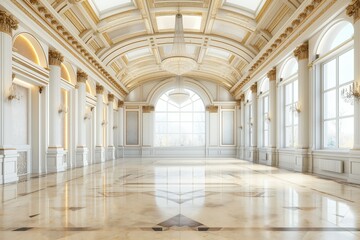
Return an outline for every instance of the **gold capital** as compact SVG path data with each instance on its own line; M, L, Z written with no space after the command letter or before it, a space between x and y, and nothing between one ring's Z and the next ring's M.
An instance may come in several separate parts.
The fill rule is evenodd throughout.
M104 90L104 87L100 85L96 85L96 94L103 94Z
M51 65L60 66L64 59L64 58L61 54L61 53L55 50L49 50L49 65Z
M88 75L84 72L80 70L77 72L77 82L80 83L86 83L87 79L88 79Z
M7 11L0 10L0 32L3 32L12 36L12 30L16 30L18 27L18 21L11 15L6 12Z
M303 44L296 48L294 52L294 56L298 58L298 60L308 59L308 44L307 42Z
M269 81L273 81L276 80L276 68L274 68L267 73L267 77L269 78Z
M240 99L241 102L244 102L245 98L245 94L241 94Z
M206 111L208 111L210 113L217 113L218 111L218 106L212 105L210 105L206 107Z
M353 0L351 4L346 8L346 12L348 16L353 17L354 21L355 22L360 19L360 11L359 13L360 5L360 0Z
M124 104L124 102L120 100L118 102L118 108L123 108Z
M256 83L252 85L250 89L251 89L252 93L256 93L257 91L257 83Z
M114 100L114 95L112 94L108 94L108 102L113 102Z
M155 110L154 106L142 106L142 109L143 113L149 113L154 111Z

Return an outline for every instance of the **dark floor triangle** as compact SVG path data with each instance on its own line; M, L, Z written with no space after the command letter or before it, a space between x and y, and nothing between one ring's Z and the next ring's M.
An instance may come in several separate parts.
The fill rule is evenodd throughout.
M169 219L158 224L157 225L164 227L170 228L171 227L192 227L190 228L196 227L203 226L203 224L193 220L181 214L179 214Z

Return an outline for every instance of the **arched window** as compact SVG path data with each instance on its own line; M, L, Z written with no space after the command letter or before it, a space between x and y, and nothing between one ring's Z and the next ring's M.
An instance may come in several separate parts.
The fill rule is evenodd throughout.
M47 67L47 64L46 57L44 53L43 49L38 41L31 35L27 33L21 33L16 37L14 42L13 45L16 52L25 57L36 64L41 66L43 67Z
M282 110L283 108L283 143L284 147L288 148L292 148L297 146L298 138L298 114L296 110L298 99L298 61L294 58L289 58L282 69L281 76L282 85L283 103Z
M262 126L261 124L262 130L262 146L264 147L268 147L269 145L269 79L265 78L262 82L260 90L261 97L260 95L261 106L262 116L261 114L262 120L261 118Z
M159 147L180 146L205 146L205 109L204 104L200 97L193 91L186 89L186 90L190 95L189 99L180 106L170 100L168 95L172 90L167 92L160 97L155 107L155 135L154 145Z
M332 52L332 56L320 62L321 76L321 105L322 112L321 116L322 136L321 147L327 149L348 149L352 147L354 134L354 106L345 100L341 95L342 90L348 88L350 84L354 81L354 53L353 46L349 46L344 43L353 38L353 27L349 22L343 21L336 24L325 33L319 45L318 53L325 54Z

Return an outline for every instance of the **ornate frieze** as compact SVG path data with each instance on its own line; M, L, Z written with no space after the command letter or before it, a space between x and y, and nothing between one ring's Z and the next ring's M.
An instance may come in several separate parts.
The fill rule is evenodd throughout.
M359 13L360 7L360 0L353 0L351 4L346 8L347 11L346 12L348 16L353 17L354 21L355 22L359 20L360 18L360 11Z
M60 66L64 59L64 58L61 54L61 53L55 50L49 50L49 65L51 65Z
M294 56L298 58L298 60L308 59L309 55L308 43L307 42L303 44L296 48L294 52Z
M12 30L16 30L18 27L18 21L11 15L6 12L7 11L0 10L0 32L3 32L9 34L11 37L12 35Z

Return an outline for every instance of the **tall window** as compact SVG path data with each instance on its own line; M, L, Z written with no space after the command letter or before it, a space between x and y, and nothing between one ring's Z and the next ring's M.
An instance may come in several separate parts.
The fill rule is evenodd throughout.
M341 96L341 90L349 86L352 82L354 78L354 52L353 49L341 54L322 65L323 87L322 95L323 103L323 148L351 148L353 143L354 107L350 103L345 101Z
M262 83L261 88L261 100L262 118L261 120L262 124L262 143L263 147L268 147L269 145L269 79L267 78L265 78Z
M162 147L171 146L205 146L205 109L204 104L199 96L195 93L189 90L185 90L190 93L190 98L184 103L180 105L180 106L170 100L168 95L172 90L162 95L158 101L155 108L155 138L154 145Z
M352 41L354 31L351 23L345 21L341 21L333 25L326 33L322 39L317 50L317 54L321 57L327 55L333 56L322 61L320 65L321 69L321 100L322 112L321 116L322 128L322 148L329 149L348 149L352 147L354 135L354 107L351 103L347 102L341 97L341 90L347 87L354 81L354 50L344 43Z
M296 110L297 103L298 99L298 64L296 58L290 58L286 63L283 68L281 75L283 86L282 84L283 104L283 137L283 143L284 147L288 148L292 148L297 146L298 138L298 114Z

